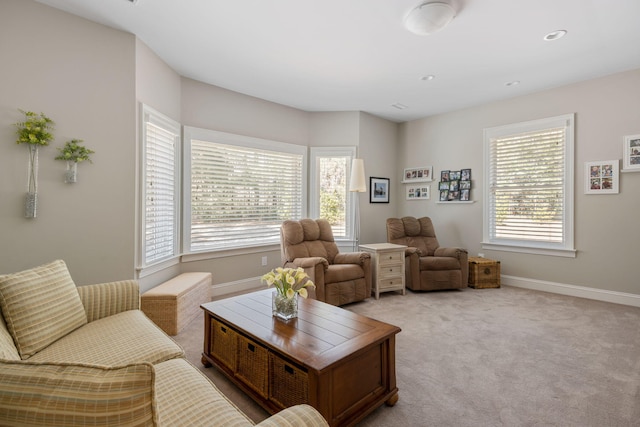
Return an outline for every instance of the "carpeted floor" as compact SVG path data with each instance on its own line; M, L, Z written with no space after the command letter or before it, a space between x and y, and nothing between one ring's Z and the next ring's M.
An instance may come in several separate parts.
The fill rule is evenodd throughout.
M399 326L403 329L396 339L396 371L400 399L394 407L381 406L360 423L358 427L381 426L537 426L587 427L640 426L640 308L619 305L504 286L499 289L490 289L416 293L408 291L404 297L398 293L382 293L380 300L371 299L343 307L354 312ZM204 322L198 318L174 339L185 348L188 358L197 366L256 423L268 416L264 411L213 368L204 368L200 362Z

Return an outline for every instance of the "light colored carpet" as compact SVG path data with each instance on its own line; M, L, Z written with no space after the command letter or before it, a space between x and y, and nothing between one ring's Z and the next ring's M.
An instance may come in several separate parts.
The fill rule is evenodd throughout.
M396 371L400 399L394 407L381 406L360 423L359 427L388 426L556 426L569 427L640 426L640 308L503 286L499 289L488 289L416 293L408 291L404 297L398 293L382 293L380 300L371 299L343 307L354 312L399 326L403 329L396 339ZM197 319L175 338L184 347L189 359L203 370L225 394L257 423L268 416L262 409L214 369L201 367L200 357L202 349L203 320Z

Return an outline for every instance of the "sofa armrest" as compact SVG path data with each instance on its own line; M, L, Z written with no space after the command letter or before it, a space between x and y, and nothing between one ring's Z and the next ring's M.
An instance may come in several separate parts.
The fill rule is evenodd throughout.
M301 404L287 408L275 414L256 425L256 427L280 427L284 426L311 427L329 427L328 423L316 409L309 405Z
M126 280L121 281L82 286L77 288L89 322L129 310L135 310L140 308L140 294L138 282L134 280Z
M366 261L366 260L371 258L370 253L364 252L347 252L343 253L339 253L335 256L334 260L334 264L356 264L362 266Z

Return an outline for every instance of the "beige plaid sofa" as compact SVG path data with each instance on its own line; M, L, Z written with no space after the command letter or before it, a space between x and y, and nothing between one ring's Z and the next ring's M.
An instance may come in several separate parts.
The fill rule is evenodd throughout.
M54 262L18 273L0 275L0 426L74 426L78 425L127 426L250 426L255 424L220 392L212 382L185 359L183 349L146 317L140 309L140 295L137 281L124 281L76 287L63 260ZM261 422L258 426L328 426L326 422L315 409L307 405L299 405L284 410Z

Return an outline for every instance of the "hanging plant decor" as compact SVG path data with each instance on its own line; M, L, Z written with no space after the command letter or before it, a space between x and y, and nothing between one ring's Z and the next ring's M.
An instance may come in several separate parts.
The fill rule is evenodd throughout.
M42 113L39 114L29 111L18 110L25 115L25 120L14 124L17 128L17 144L28 144L29 151L28 164L28 179L27 192L25 204L25 218L36 218L37 200L38 153L40 146L48 146L53 137L52 133L54 124L52 120Z
M67 168L65 174L65 183L73 183L77 182L77 164L88 160L90 164L92 161L89 156L95 152L81 145L84 140L73 139L66 142L63 148L58 148L60 154L54 159L59 160L63 160L67 162Z

